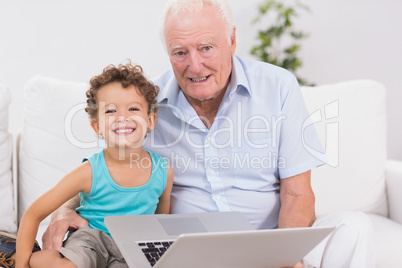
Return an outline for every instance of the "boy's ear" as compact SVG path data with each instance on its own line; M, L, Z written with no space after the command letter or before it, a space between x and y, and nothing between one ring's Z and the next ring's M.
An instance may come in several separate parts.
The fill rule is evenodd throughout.
M154 129L156 121L157 116L156 113L150 113L148 116L148 129L150 130Z
M99 132L99 125L98 121L94 120L91 120L91 126L97 135L102 134L100 133Z

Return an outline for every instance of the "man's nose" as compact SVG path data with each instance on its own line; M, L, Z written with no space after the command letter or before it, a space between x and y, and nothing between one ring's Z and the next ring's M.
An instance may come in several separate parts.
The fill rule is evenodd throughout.
M190 53L189 62L189 69L191 72L196 74L201 72L203 64L203 60L201 56L199 55L198 51L196 52Z

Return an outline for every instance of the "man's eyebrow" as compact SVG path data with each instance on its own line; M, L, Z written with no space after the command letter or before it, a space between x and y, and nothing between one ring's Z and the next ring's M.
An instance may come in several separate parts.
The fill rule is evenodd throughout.
M183 47L180 45L173 45L175 46L171 46L170 49L171 52L178 49L182 49Z
M182 46L180 45L175 45L171 47L171 49L175 49L182 48Z
M214 42L211 41L213 40L204 40L199 43L202 45L208 45Z

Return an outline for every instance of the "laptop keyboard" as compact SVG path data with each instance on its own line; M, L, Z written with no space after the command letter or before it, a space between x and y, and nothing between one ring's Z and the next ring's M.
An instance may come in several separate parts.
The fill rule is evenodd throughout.
M148 260L151 266L154 266L156 263L162 256L174 241L153 241L151 242L139 242L138 245L141 249L145 256Z

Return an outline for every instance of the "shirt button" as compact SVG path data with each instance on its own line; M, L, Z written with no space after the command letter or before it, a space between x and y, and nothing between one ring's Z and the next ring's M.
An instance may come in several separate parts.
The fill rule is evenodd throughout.
M209 173L210 174L212 175L216 172L214 170L210 170Z
M219 201L223 198L219 195L215 197L217 198L216 199Z
M208 136L207 140L210 142L212 139L212 137L210 136Z

